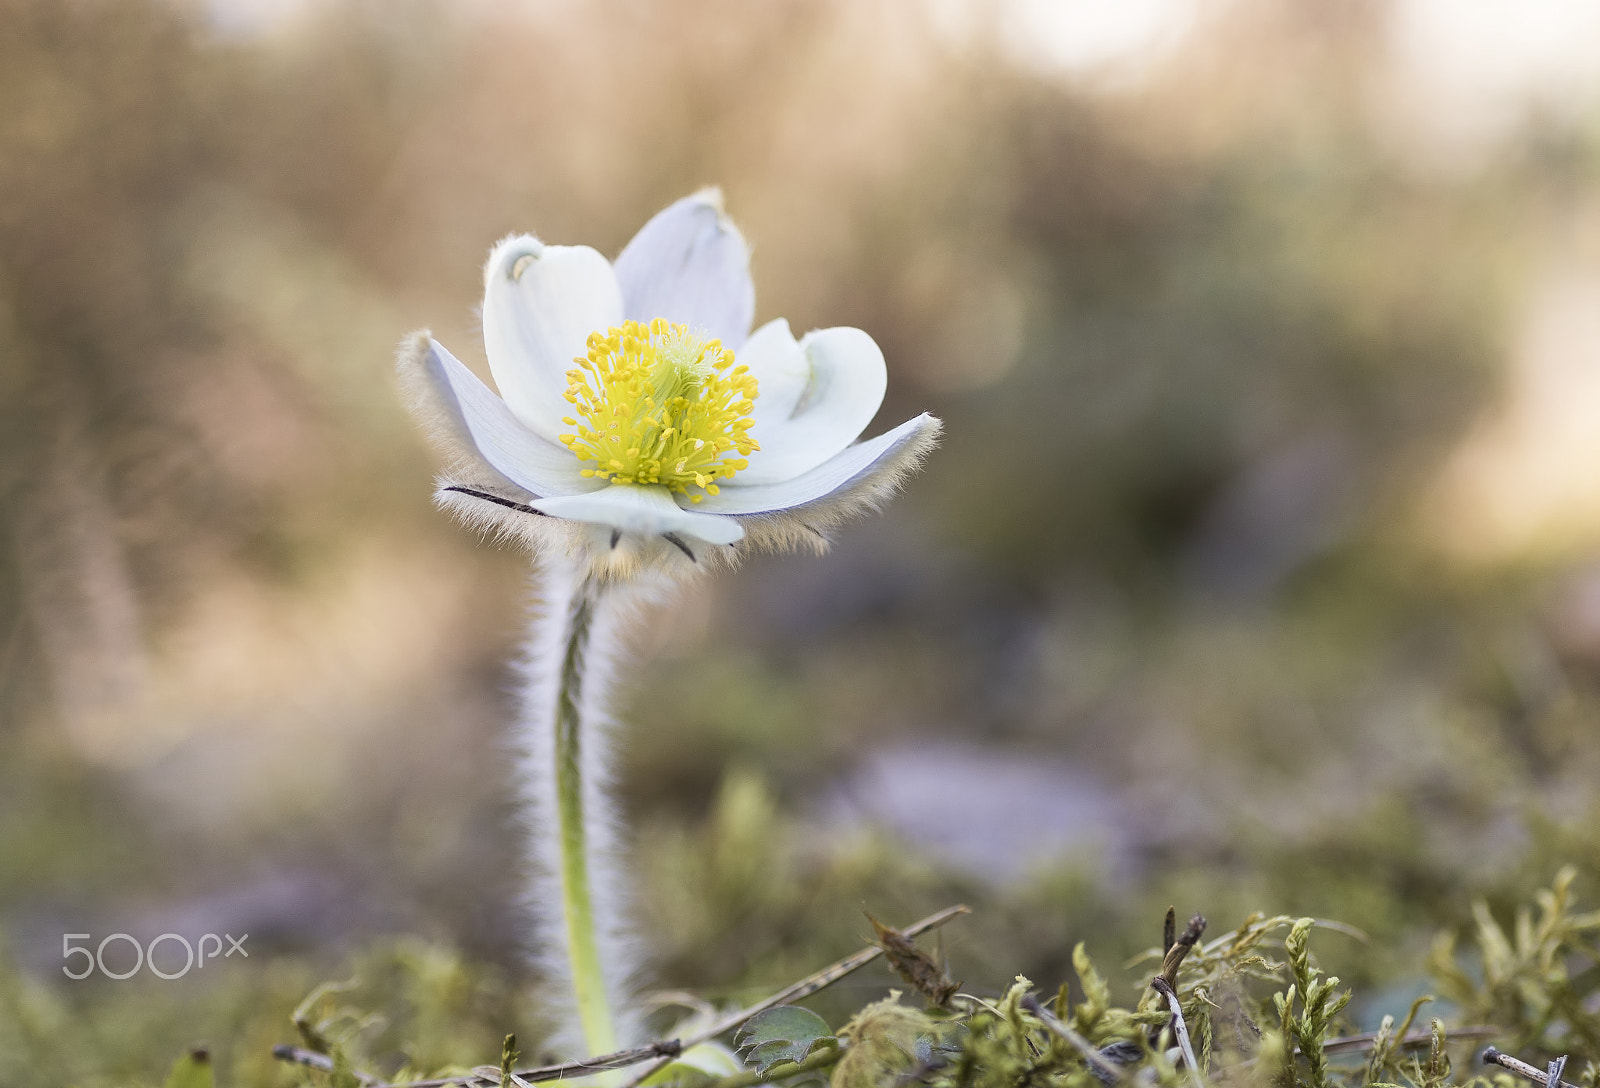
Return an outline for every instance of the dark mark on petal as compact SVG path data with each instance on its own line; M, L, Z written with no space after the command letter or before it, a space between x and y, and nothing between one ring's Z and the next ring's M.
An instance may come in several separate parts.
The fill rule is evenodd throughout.
M697 558L691 550L681 538L676 533L668 532L662 534L662 537L682 551L692 562L697 562Z
M485 492L469 488L457 486L447 486L442 490L466 495L522 512L539 516L551 516L530 506L510 500Z

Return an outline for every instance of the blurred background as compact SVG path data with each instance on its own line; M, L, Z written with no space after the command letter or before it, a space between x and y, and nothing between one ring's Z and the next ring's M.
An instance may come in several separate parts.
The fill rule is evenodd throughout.
M956 977L990 992L1020 971L1053 988L1079 939L1110 963L1155 941L1168 903L1230 928L1251 908L1340 918L1371 939L1326 938L1328 960L1404 1012L1432 932L1461 922L1474 895L1519 902L1569 860L1592 903L1600 839L1600 11L1580 0L1116 0L622 0L448 3L443 0L2 0L0 16L0 1047L43 1083L156 1081L184 1045L208 1041L239 1083L293 1083L265 1054L292 1036L287 1011L319 980L407 967L373 1002L437 1061L492 1061L504 1030L525 1031L503 726L526 603L524 559L486 546L430 508L432 457L401 407L390 373L397 340L423 325L485 375L475 311L487 247L513 230L615 252L655 209L713 182L753 243L759 318L868 329L889 357L890 394L873 432L926 408L945 418L948 440L886 513L843 530L831 555L766 558L688 590L640 638L620 753L653 980L719 1001L758 996L860 946L866 910L900 925L959 899L977 908L944 942ZM249 953L174 981L62 979L61 934L249 933ZM846 1010L889 984L870 970L836 996Z

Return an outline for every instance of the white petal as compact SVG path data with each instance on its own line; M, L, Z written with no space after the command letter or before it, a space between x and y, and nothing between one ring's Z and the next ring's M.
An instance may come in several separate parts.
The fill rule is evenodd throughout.
M420 349L421 394L431 402L426 406L463 441L471 445L494 470L535 496L579 495L605 485L581 476L582 463L567 449L543 439L523 425L500 398L437 341L419 336L410 351Z
M743 538L744 529L730 518L685 510L679 507L666 487L614 484L589 494L539 500L530 505L542 512L557 517L611 526L626 532L657 536L667 533L685 534L712 544L731 544Z
M740 485L773 484L796 478L832 458L858 437L875 415L886 391L887 373L882 352L868 334L853 328L843 327L812 331L791 350L782 342L794 343L786 323L776 330L774 321L760 329L761 341L752 336L759 364L775 373L774 404L763 412L768 389L755 363L747 363L757 375L758 389L751 435L761 448L749 457L750 464L735 480ZM807 370L804 384L796 396L792 377L795 350L802 354Z
M508 238L495 247L486 266L482 321L489 366L502 396L514 415L537 434L551 442L572 429L561 423L571 407L563 398L568 385L565 373L573 368L575 358L586 355L588 334L621 324L623 300L615 276L607 260L590 247L546 246L530 235Z
M737 352L748 334L754 313L754 289L749 270L749 251L738 229L723 215L720 192L706 190L675 202L648 221L617 258L614 272L621 286L625 318L645 322L658 318L688 325L692 331L703 331Z
M775 429L792 416L811 380L812 365L793 336L787 319L777 318L756 329L736 354L736 362L749 367L758 384L758 394L752 415L758 433L764 423L770 422Z
M791 508L816 501L852 486L876 470L879 465L895 457L908 445L922 441L925 435L938 432L939 423L933 416L923 414L878 437L849 447L821 465L795 478L778 483L750 485L740 484L746 474L742 472L730 482L721 485L719 495L705 495L695 508L708 514L747 515L767 513Z

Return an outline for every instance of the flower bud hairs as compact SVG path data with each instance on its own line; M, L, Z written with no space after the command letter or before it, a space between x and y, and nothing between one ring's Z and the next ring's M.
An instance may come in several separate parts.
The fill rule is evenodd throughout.
M548 245L526 234L495 245L485 269L483 337L498 396L424 330L403 341L397 362L409 405L447 462L434 494L437 504L487 536L522 546L534 561L537 602L523 664L517 730L519 799L525 819L533 954L546 979L559 1048L575 1057L608 1053L642 1040L623 882L616 862L620 823L609 786L610 697L620 636L639 611L686 578L758 548L825 547L830 529L886 500L936 443L941 423L926 413L870 440L856 441L882 403L887 377L883 355L870 336L854 328L822 328L797 340L783 318L750 331L755 305L746 243L722 211L720 193L708 190L679 200L649 220L613 263L589 247Z

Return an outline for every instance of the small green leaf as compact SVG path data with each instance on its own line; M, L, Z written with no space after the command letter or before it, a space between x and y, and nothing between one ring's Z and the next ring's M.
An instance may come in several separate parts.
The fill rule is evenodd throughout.
M164 1088L214 1088L214 1076L209 1054L204 1048L198 1048L176 1062Z
M744 1024L736 1034L734 1042L739 1053L763 1075L776 1064L787 1061L797 1063L803 1060L821 1043L837 1045L837 1040L821 1017L809 1010L795 1006L779 1006L759 1014Z

